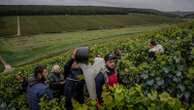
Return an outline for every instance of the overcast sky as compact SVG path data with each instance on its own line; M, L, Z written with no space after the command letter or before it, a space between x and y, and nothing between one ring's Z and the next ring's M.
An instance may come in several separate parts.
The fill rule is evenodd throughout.
M89 5L106 6L122 7L137 8L141 8L158 9L164 11L194 11L194 0L0 0L0 4L3 5Z

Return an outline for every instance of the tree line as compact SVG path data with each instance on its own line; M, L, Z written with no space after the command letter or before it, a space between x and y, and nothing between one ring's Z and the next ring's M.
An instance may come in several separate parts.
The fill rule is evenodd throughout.
M130 13L137 13L150 14L167 16L171 17L175 17L176 15L163 12L157 10L149 9L130 8L108 7L98 6L56 6L38 5L0 5L0 16L4 16L23 15L126 15Z

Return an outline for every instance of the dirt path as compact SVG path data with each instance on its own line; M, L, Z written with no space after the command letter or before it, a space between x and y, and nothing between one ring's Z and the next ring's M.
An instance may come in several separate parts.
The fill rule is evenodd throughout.
M13 70L11 65L5 62L5 61L0 55L0 64L1 62L4 66L4 72L9 72Z

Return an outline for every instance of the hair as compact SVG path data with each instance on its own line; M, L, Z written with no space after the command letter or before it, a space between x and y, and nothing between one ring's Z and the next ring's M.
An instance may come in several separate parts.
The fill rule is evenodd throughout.
M61 70L60 66L58 64L54 64L56 65L53 65L51 72L54 72L59 73Z
M37 78L38 76L38 74L43 73L44 69L48 69L47 68L45 65L39 64L35 67L34 72L34 77Z
M154 40L151 40L150 43L151 45L156 46L157 44L158 43Z
M101 57L101 55L100 54L96 54L96 57Z
M117 59L115 55L116 54L110 53L108 54L104 57L105 62L112 60Z
M115 48L114 54L116 55L120 55L121 53L121 49L117 48L116 50Z

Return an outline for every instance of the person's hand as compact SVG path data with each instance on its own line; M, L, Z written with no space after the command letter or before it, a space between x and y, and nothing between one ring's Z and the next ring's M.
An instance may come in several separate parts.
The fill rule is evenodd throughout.
M66 81L61 81L60 83L62 86L65 82Z
M72 55L72 59L75 59L76 55L77 49L74 49Z

